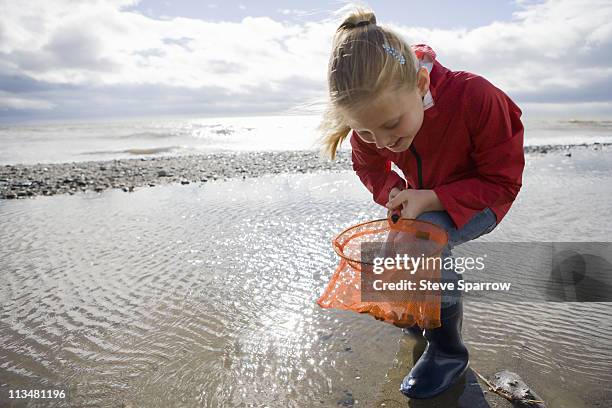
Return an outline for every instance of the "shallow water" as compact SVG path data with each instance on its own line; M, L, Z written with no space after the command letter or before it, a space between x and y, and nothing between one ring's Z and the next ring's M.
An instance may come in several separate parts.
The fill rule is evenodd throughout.
M364 315L319 308L315 303L338 261L330 246L331 237L347 226L384 215L382 208L371 203L370 195L351 172L277 176L235 181L147 188L129 194L118 191L0 202L0 265L3 283L0 287L0 379L3 405L7 388L68 387L71 406L239 406L371 406L397 387L407 357L406 342L397 328ZM578 408L611 402L612 360L612 303L563 303L507 304L467 303L463 335L471 352L471 365L485 376L506 368L517 372L554 408ZM529 156L523 189L518 202L499 227L482 240L495 241L609 240L612 222L607 215L612 191L611 153L583 150L568 158L562 155Z

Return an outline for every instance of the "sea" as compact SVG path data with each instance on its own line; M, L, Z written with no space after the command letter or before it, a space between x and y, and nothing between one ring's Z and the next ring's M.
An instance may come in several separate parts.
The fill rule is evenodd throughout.
M279 115L275 116L255 116L204 118L160 118L121 120L108 120L7 124L0 125L0 164L24 164L92 161L158 156L175 156L224 152L302 150L317 150L321 133L317 128L322 117L315 115ZM557 145L612 142L612 120L540 119L532 119L523 121L525 128L525 145ZM351 149L346 140L340 149Z

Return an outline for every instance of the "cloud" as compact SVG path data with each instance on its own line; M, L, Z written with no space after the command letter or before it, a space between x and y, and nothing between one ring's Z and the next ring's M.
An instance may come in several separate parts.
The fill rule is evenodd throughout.
M592 87L611 78L612 68L612 3L604 1L551 1L535 4L524 2L524 9L514 14L512 21L496 22L471 30L459 30L451 31L431 29L397 27L398 31L414 42L427 42L436 50L441 60L454 69L463 69L481 74L512 94L538 98L543 94L557 95Z
M37 111L42 110L48 110L53 109L55 105L45 100L25 98L19 96L11 93L10 92L0 91L0 111L7 110L33 110Z
M310 12L306 11L297 9L277 9L277 13L284 15L295 15L299 16L304 15L306 15Z
M214 22L182 17L158 19L135 12L133 0L75 2L67 0L48 1L30 1L26 8L15 2L3 1L0 22L0 99L4 117L21 110L36 114L82 115L105 108L108 114L124 111L146 113L177 110L177 106L190 111L210 112L223 107L235 112L251 113L265 108L281 111L310 98L324 98L327 66L332 36L341 16L350 6L312 21L278 21L269 17L246 17L239 22ZM595 0L582 2L558 1L541 3L519 2L522 8L508 21L498 21L470 30L446 30L418 27L390 26L412 43L424 42L431 45L444 65L456 70L463 69L481 74L520 102L528 103L531 108L581 104L609 110L612 63L612 4Z
M294 76L275 83L258 83L247 86L240 98L229 94L222 84L198 88L143 84L127 84L98 86L92 85L57 84L34 81L26 77L8 77L0 75L0 82L9 84L8 88L19 92L0 92L0 118L18 120L30 118L38 120L73 118L132 117L174 115L193 115L226 116L249 114L266 114L284 111L290 106L298 105L305 100L312 100L325 91L321 83ZM293 87L294 91L288 94L286 90Z

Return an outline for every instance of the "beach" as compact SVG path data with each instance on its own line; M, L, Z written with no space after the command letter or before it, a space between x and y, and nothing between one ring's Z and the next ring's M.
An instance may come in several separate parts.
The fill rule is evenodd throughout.
M4 0L0 20L0 408L608 408L612 407L612 114L612 2L566 0L420 3L319 1L284 5L279 2L89 1L61 0L34 4Z
M322 160L315 151L278 152L220 153L205 155L196 155L173 157L145 157L138 159L126 159L107 161L95 161L25 165L6 165L0 168L0 198L19 198L40 195L49 195L90 191L100 192L110 188L114 188L129 192L139 187L173 183L203 183L220 179L256 177L264 175L287 173L300 173L330 170L344 170L349 168L350 157L345 153L341 153L336 161Z
M321 161L315 151L251 152L70 163L3 165L0 178L3 197L13 193L17 199L0 199L0 221L4 233L0 248L0 266L5 273L0 291L0 369L2 406L22 406L5 398L8 388L63 388L70 397L55 406L173 406L180 407L255 406L406 406L407 400L398 392L399 382L411 367L415 343L393 326L360 314L319 308L315 303L339 261L330 244L332 237L350 225L385 216L385 209L373 203L371 196L352 171L348 152L341 152L338 162ZM553 408L609 406L612 358L612 308L609 303L577 302L467 303L463 331L472 369L488 377L504 369L516 372ZM479 239L486 242L608 241L612 225L606 215L612 195L612 149L603 143L584 146L559 146L527 153L523 187L513 208L493 232ZM428 405L411 400L411 406L511 406L491 391L471 373L467 380Z
M203 183L220 179L256 177L273 174L347 170L351 168L350 151L340 150L335 160L324 159L317 151L309 150L296 151L242 152L230 152L201 155L143 157L136 159L123 159L61 163L19 164L7 164L0 167L0 199L24 198L41 195L70 194L87 191L99 192L112 188L130 192L139 187L173 183ZM573 150L587 149L597 151L612 145L612 143L593 143L576 145L544 145L526 146L524 150L528 154L544 154L556 152L571 156Z

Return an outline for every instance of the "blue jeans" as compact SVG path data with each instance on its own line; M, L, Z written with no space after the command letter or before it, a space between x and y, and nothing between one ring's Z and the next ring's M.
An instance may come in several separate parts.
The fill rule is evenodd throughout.
M497 224L495 215L489 207L474 215L461 229L457 229L454 223L446 211L437 211L425 212L416 219L430 222L444 228L447 232L449 237L449 241L442 253L442 260L448 257L452 257L452 249L456 246L472 240L490 232L495 228ZM458 302L462 292L457 290L453 291L444 290L442 294L442 308ZM441 271L441 282L454 282L456 289L460 275L453 269L443 267ZM443 261L443 265L450 263Z

